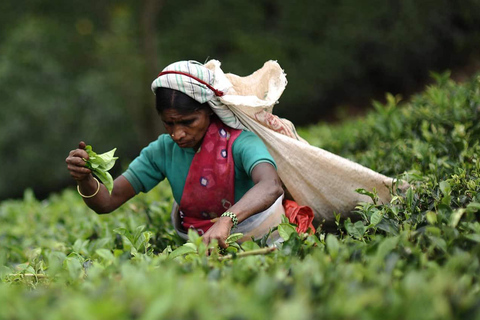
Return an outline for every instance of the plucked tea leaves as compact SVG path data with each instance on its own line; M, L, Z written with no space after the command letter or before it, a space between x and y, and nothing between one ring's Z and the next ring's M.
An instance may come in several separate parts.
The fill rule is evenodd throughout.
M112 176L107 172L112 169L118 157L114 157L114 155L116 148L113 149L108 152L102 154L98 154L94 152L91 146L87 145L85 149L89 157L88 161L84 159L86 162L86 167L92 170L93 174L98 177L105 186L110 193L112 192L113 188L113 180Z

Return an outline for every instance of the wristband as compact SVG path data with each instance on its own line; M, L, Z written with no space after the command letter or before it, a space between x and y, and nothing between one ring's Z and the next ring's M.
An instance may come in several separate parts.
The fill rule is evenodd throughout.
M237 227L238 223L238 219L237 217L233 212L227 211L228 212L224 212L221 216L222 218L223 216L230 217L232 219L233 225L232 229L235 229Z
M97 183L97 190L91 195L87 196L82 194L80 191L79 185L77 185L77 190L80 195L84 198L86 199L91 198L95 196L96 196L100 189L100 183L94 176L93 178Z

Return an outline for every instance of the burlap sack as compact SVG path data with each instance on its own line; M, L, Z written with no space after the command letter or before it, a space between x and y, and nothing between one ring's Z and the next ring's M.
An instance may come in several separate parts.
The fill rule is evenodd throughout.
M391 198L390 190L394 184L394 180L363 166L319 148L310 145L298 135L293 124L272 114L273 107L278 101L286 86L287 82L285 74L278 63L274 61L267 61L263 67L247 77L240 77L233 74L225 74L220 67L220 62L212 60L203 65L215 73L214 87L224 91L225 95L216 99L210 104L213 110L229 125L228 120L235 117L235 121L230 120L232 127L241 127L233 122L238 120L243 126L257 134L264 142L277 164L278 173L288 191L295 201L302 205L308 205L315 211L314 225L318 225L323 222L330 223L335 219L334 213L339 213L343 218L348 217L358 203L372 201L369 197L357 193L355 189L364 189L370 191L376 190L381 203L388 203Z

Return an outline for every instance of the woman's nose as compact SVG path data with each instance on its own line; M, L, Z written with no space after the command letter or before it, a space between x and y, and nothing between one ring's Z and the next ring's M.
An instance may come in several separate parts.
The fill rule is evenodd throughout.
M173 133L172 138L177 141L184 137L185 135L185 131L180 127L175 127L173 131Z

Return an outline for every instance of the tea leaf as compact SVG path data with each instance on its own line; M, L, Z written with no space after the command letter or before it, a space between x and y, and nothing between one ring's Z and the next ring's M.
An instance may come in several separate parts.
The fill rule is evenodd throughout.
M475 242L480 243L480 234L469 234L464 237L470 240Z
M242 248L246 251L248 251L260 249L260 246L256 243L253 241L247 241L242 243Z
M362 221L358 221L353 224L349 218L346 222L345 220L345 227L348 233L354 237L358 239L361 239L363 236L366 230L366 228Z
M378 247L377 252L377 257L378 257L382 259L388 254L397 246L399 239L398 237L390 237L383 240Z
M466 208L467 210L467 212L473 212L471 213L475 212L480 211L480 203L476 202L472 202L468 204Z
M242 238L243 237L243 233L232 233L234 234L230 234L230 236L226 238L226 243L230 245L234 243L238 240Z
M103 259L109 262L111 262L115 261L115 257L111 251L107 249L105 249L101 248L103 249L98 249L94 252Z
M288 241L290 238L292 233L296 232L295 227L290 224L285 224L283 223L278 226L278 232L281 237L286 241Z
M444 196L446 196L450 195L451 192L451 188L450 184L446 181L441 181L439 185L440 189Z
M111 194L113 187L113 179L111 175L107 172L113 167L118 157L114 157L114 155L116 148L102 154L95 153L90 145L87 145L85 149L90 158L86 161L86 165L100 180Z
M329 253L332 258L335 259L338 255L339 250L340 248L340 244L338 240L334 235L330 234L328 234L326 238L326 246Z
M371 224L375 226L381 222L383 218L383 217L380 211L374 211L374 212L371 217Z
M196 247L191 243L187 243L182 246L178 248L169 254L169 259L174 259L180 256L191 253L196 253L197 251Z
M436 224L437 222L437 214L435 213L436 212L428 211L426 215L427 221L431 224Z
M466 211L465 209L458 209L453 212L450 219L450 226L454 227L458 227L457 226L461 218Z

